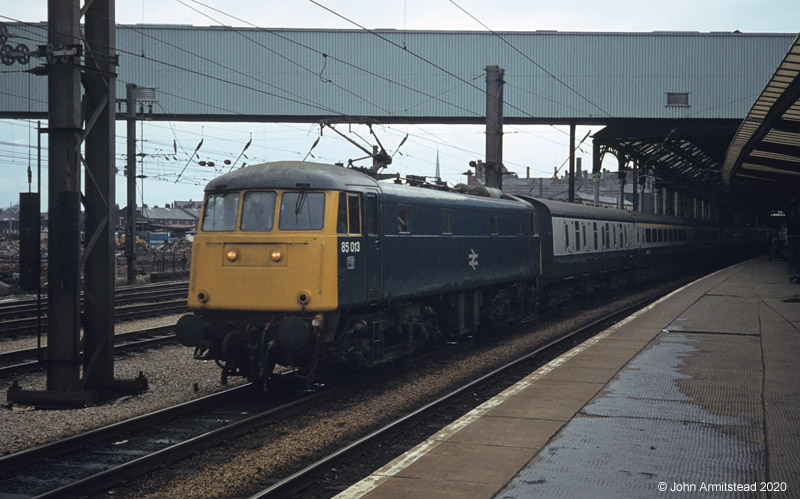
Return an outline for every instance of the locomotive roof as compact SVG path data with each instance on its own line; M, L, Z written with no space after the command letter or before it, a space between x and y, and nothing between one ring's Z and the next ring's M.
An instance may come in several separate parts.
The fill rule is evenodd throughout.
M282 161L253 165L230 172L214 179L206 185L205 191L234 190L253 188L265 188L292 189L303 187L310 189L329 190L345 190L354 186L360 186L379 187L378 183L372 178L356 170L328 164L297 161Z
M206 192L233 190L266 188L285 189L295 189L301 187L317 190L358 190L358 187L378 188L383 194L397 198L413 198L418 201L433 200L449 200L465 203L484 204L488 202L497 205L520 206L519 200L490 198L453 192L442 191L378 181L371 177L356 170L336 165L320 163L296 161L284 161L258 164L239 169L216 178L209 182L205 188Z

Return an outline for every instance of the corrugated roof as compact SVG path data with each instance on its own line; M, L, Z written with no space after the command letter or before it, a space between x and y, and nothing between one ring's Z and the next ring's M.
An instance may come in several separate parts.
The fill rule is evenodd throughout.
M495 64L505 69L504 116L506 123L532 123L564 121L603 122L611 118L686 118L743 119L750 105L749 97L759 92L795 35L773 34L659 32L653 33L483 32L380 30L381 39L369 32L349 30L266 29L153 25L117 27L117 42L120 53L118 96L125 96L124 81L158 89L153 119L218 120L230 115L234 121L309 121L340 115L377 117L383 122L483 122L485 113L484 68ZM5 87L16 90L0 94L0 118L46 112L46 79L23 73L4 74ZM47 42L44 26L11 24L9 29L29 37L31 45Z

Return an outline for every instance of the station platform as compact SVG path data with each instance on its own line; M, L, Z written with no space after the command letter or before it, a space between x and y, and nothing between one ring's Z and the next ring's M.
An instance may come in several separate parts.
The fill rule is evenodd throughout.
M800 285L789 283L786 260L768 260L765 255L721 270L671 293L554 360L337 496L374 498L419 497L455 498L600 497L661 497L697 494L725 497L800 497Z

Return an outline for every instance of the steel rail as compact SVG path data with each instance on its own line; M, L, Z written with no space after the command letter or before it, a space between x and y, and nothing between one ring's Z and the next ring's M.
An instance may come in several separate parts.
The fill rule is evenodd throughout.
M141 302L162 300L172 298L179 292L188 292L188 281L182 281L138 286L117 288L115 292L115 305L118 306ZM37 313L39 306L36 297L19 299L0 301L0 320L7 320L11 318L31 316ZM47 298L43 297L41 301L42 310L47 311Z
M185 298L181 299L158 302L119 306L115 308L115 317L116 321L122 321L138 319L144 317L174 313L178 313L187 310L188 306ZM47 319L44 315L39 323L35 317L31 318L15 319L0 322L0 336L6 337L11 336L20 336L28 334L35 334L38 323L42 334L47 333Z
M226 441L306 409L338 395L343 387L318 392L203 433L116 465L97 473L90 474L65 485L47 490L36 490L36 497L63 497L89 494L108 489L131 478L162 467L166 464L189 456L199 451ZM78 452L86 454L90 446L97 446L142 432L184 418L190 421L196 421L203 411L210 411L217 406L228 406L232 401L253 390L252 386L248 384L226 391L94 430L62 440L19 452L0 458L0 484L20 472L27 474L30 469L47 461L47 468L52 468L55 462Z
M123 333L115 335L115 354L152 347L175 342L174 324ZM46 350L46 345L40 349L36 348L19 349L0 353L0 378L23 372L29 372L45 367L44 357Z
M667 294L645 299L595 320L572 331L470 382L410 413L378 429L356 441L322 458L291 475L252 495L249 499L258 499L283 496L296 493L309 485L313 477L330 468L332 464L362 451L370 446L391 436L414 424L434 411L450 403L458 397L488 382L524 362L528 361L593 330L624 317Z

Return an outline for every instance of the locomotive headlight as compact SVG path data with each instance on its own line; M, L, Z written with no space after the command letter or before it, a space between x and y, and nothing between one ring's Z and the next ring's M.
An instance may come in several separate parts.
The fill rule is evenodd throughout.
M273 250L270 254L271 259L275 262L281 261L282 255L281 251L277 250Z
M226 252L226 257L229 261L233 262L237 260L238 260L239 256L240 256L238 250L236 249L231 249Z

